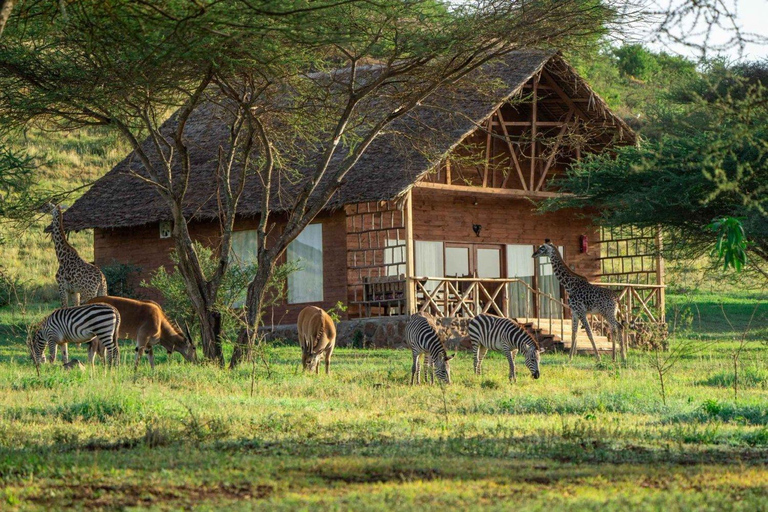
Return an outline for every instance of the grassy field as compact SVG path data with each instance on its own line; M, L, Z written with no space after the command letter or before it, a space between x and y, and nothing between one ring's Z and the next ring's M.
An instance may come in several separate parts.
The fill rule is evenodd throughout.
M231 371L161 357L154 373L145 362L135 374L128 363L115 371L64 372L59 366L45 366L38 377L23 346L27 323L47 311L43 304L23 314L0 309L0 509L103 508L204 509L421 509L426 506L453 508L625 510L630 507L665 510L768 510L768 305L760 304L741 361L738 398L734 398L732 351L760 296L669 297L672 309L687 304L694 311L692 329L673 339L673 348L691 339L695 346L666 374L667 401L664 405L649 354L632 352L627 366L595 362L585 355L570 364L562 354L544 355L541 380L532 380L519 359L520 376L516 385L506 381L506 361L498 354L490 355L482 377L471 374L471 354L460 352L452 365L453 385L409 387L410 354L406 351L337 349L330 376L301 374L297 346L270 347L266 353L268 363ZM134 355L128 343L121 350L125 363ZM721 302L734 327L722 322ZM82 360L85 348L69 351Z

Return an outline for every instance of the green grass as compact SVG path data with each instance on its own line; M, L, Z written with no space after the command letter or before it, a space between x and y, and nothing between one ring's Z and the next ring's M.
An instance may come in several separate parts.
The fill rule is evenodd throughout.
M482 377L472 374L471 354L462 351L452 364L453 385L409 387L410 355L407 351L337 349L330 376L300 373L297 346L268 347L265 364L234 371L185 364L177 356L161 355L154 373L145 362L136 373L130 368L131 344L122 345L123 366L111 372L99 365L92 371L67 373L58 366L44 366L38 376L24 349L26 325L46 313L45 304L24 314L0 309L0 489L0 509L100 508L301 509L421 509L425 507L508 509L560 509L767 510L768 483L768 377L764 368L768 351L768 305L761 305L742 364L738 399L734 399L731 351L758 298L747 296L670 298L671 310L686 301L701 311L701 320L690 333L700 345L669 372L667 405L663 404L649 354L631 352L627 365L600 364L583 355L571 364L563 354L545 354L541 380L529 378L520 358L518 384L506 382L506 362L499 353L489 355ZM735 327L725 327L716 319L721 301ZM85 348L72 348L69 353L84 360Z

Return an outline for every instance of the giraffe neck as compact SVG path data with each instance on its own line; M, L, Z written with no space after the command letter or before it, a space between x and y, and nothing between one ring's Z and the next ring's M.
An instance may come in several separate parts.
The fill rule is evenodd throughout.
M63 223L60 211L53 215L53 221L51 227L51 234L58 260L61 262L66 259L71 258L73 254L78 258L80 258L76 251L68 242L65 235L63 227Z
M554 273L563 287L570 292L571 288L577 284L583 282L585 279L568 268L558 251L556 249L550 259Z

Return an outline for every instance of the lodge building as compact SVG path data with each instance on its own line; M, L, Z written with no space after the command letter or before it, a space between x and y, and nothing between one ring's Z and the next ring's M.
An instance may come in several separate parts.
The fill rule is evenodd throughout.
M554 332L552 321L570 317L564 297L547 261L536 261L530 256L546 237L558 245L567 264L576 272L620 290L629 315L663 318L663 271L659 256L660 237L647 233L609 232L593 226L582 211L536 212L539 201L557 196L557 178L584 155L635 142L635 135L558 53L520 50L481 70L493 78L493 90L480 97L464 90L443 94L438 90L391 130L375 139L326 208L291 244L284 258L301 266L287 281L287 300L267 313L267 323L292 324L303 307L310 304L328 308L340 301L348 306L346 318L401 315L424 310L441 317L470 317L480 312L527 319ZM66 230L94 229L95 264L102 266L117 262L139 266L144 280L155 268L171 265L170 213L158 193L127 171L142 173L142 165L131 154L102 178L64 214ZM226 139L225 127L204 109L188 121L193 173L188 194L189 229L192 237L216 248L218 228L210 154ZM254 259L259 200L259 186L245 187L233 237L233 252L238 262ZM278 205L273 214L277 230L285 219ZM141 290L146 297L162 299L156 290ZM430 151L414 146L412 141L426 141Z

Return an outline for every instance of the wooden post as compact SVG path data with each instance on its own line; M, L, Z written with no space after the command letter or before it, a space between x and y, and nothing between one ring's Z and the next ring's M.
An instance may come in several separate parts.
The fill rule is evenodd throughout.
M535 190L535 174L536 152L537 121L537 95L540 75L536 75L534 78L532 100L531 140L531 151L530 174L530 190Z
M413 216L412 201L413 193L411 188L407 193L404 209L405 220L406 270L406 281L405 285L406 295L406 313L410 315L416 313L417 309L415 283L413 279L415 258L413 236Z
M657 255L656 256L656 267L657 283L660 287L658 290L658 305L660 313L660 321L665 323L665 290L663 287L665 279L665 273L664 262L662 254L663 245L662 232L660 227L657 227L656 234Z

